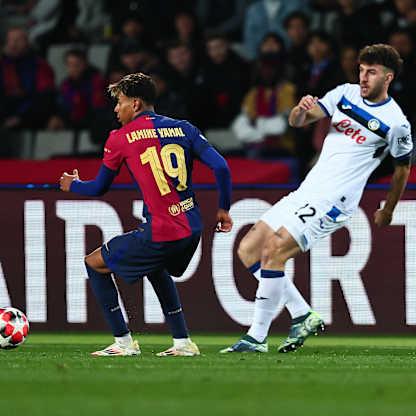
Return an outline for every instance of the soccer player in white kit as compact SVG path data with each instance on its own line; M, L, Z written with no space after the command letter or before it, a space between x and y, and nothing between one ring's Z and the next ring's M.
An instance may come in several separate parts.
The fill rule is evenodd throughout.
M287 260L310 249L317 240L328 236L345 225L357 208L367 181L370 175L388 153L395 159L395 168L385 205L374 213L374 223L380 227L391 224L393 211L405 188L410 170L410 163L413 144L409 122L396 102L388 94L388 87L403 64L398 52L390 46L383 44L374 44L361 49L359 57L359 84L343 84L330 91L321 99L309 95L302 97L297 106L293 108L289 116L289 124L293 127L302 127L325 117L331 117L331 125L318 161L298 188L271 207L242 239L238 251L240 259L259 281L256 294L254 316L248 332L240 341L220 352L268 352L267 334L279 304L284 303L293 319L288 338L278 347L278 352L291 352L303 345L306 338L324 328L322 319L308 304L284 273Z

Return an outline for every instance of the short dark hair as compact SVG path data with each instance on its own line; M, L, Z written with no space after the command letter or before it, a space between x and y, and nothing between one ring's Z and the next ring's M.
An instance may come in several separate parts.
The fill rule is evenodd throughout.
M148 104L154 104L156 97L156 87L153 79L149 76L143 73L133 73L125 76L119 81L113 84L109 85L108 90L112 97L117 98L121 92L128 97L133 98L139 98Z
M332 53L337 50L337 45L335 40L329 33L324 30L315 30L311 32L309 36L308 43L310 43L312 39L317 38L319 41L328 45Z
M375 44L366 46L360 51L358 59L359 63L373 64L377 64L382 65L389 69L393 71L395 75L399 73L403 65L403 61L400 56L397 50L393 47L389 45L385 44Z
M187 49L191 51L191 49L188 44L182 41L178 40L173 40L166 42L164 46L166 54L167 53L173 49L182 48L182 47Z
M84 61L87 61L87 55L85 50L81 49L77 49L73 48L75 49L70 49L65 52L64 57L65 62L66 60L69 56L72 56Z
M204 39L206 43L211 41L214 40L222 40L226 42L228 42L229 41L227 36L225 33L212 31L208 31L205 35Z
M294 11L285 18L283 23L286 30L287 30L289 25L291 21L295 19L299 19L303 21L304 25L308 28L310 27L310 20L308 16L304 13L300 11Z

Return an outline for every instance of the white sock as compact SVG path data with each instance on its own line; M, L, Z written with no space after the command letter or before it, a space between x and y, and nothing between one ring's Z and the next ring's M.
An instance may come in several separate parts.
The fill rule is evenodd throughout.
M311 309L310 305L307 303L294 284L287 276L282 277L285 281L285 295L283 301L290 314L292 319L294 319L300 316L307 314ZM253 276L259 281L261 276L261 270L260 268L254 272L251 271Z
M182 348L188 345L191 341L192 340L188 337L189 338L173 338L173 344L174 348Z
M292 318L293 319L306 314L311 310L310 306L303 297L294 284L290 279L285 276L284 278L285 284L285 296L286 300L285 305L289 312Z
M133 340L130 332L120 337L115 337L116 344L117 343L118 343L124 346L128 346L133 343Z
M247 334L255 339L259 342L263 342L266 337L267 337L270 326L275 315L279 304L285 292L285 282L281 275L280 277L264 277L260 278L258 288L256 294L254 313L252 324Z

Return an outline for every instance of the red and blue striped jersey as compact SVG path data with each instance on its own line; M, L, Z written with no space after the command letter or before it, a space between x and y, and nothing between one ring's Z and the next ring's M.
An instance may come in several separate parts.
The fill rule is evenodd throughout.
M133 178L141 190L144 202L143 214L148 224L147 228L151 234L148 238L156 242L173 241L188 237L193 233L201 231L202 225L201 216L192 187L192 174L193 160L198 157L210 146L199 130L187 121L177 120L147 111L141 113L132 121L117 130L111 132L105 144L103 162L106 167L114 171L118 171L124 162L128 168Z

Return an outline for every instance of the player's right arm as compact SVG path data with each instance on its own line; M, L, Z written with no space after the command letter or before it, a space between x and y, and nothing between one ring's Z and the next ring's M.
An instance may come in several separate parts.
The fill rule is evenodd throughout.
M104 148L104 153L103 162L97 175L93 180L83 181L79 179L78 171L75 169L72 175L64 172L60 179L60 189L65 192L72 192L86 196L100 196L107 192L118 173L118 171L123 161L122 153L119 148L119 140L117 140L116 130L110 133Z
M64 172L60 180L60 189L65 192L71 192L86 196L100 196L107 192L118 172L110 170L104 165L102 165L97 175L93 180L85 181L80 180L77 169L74 169L73 175Z
M317 121L327 116L323 110L318 104L318 97L314 97L310 95L306 95L301 98L298 104L291 111L289 117L289 123L291 127L302 127L309 124Z

